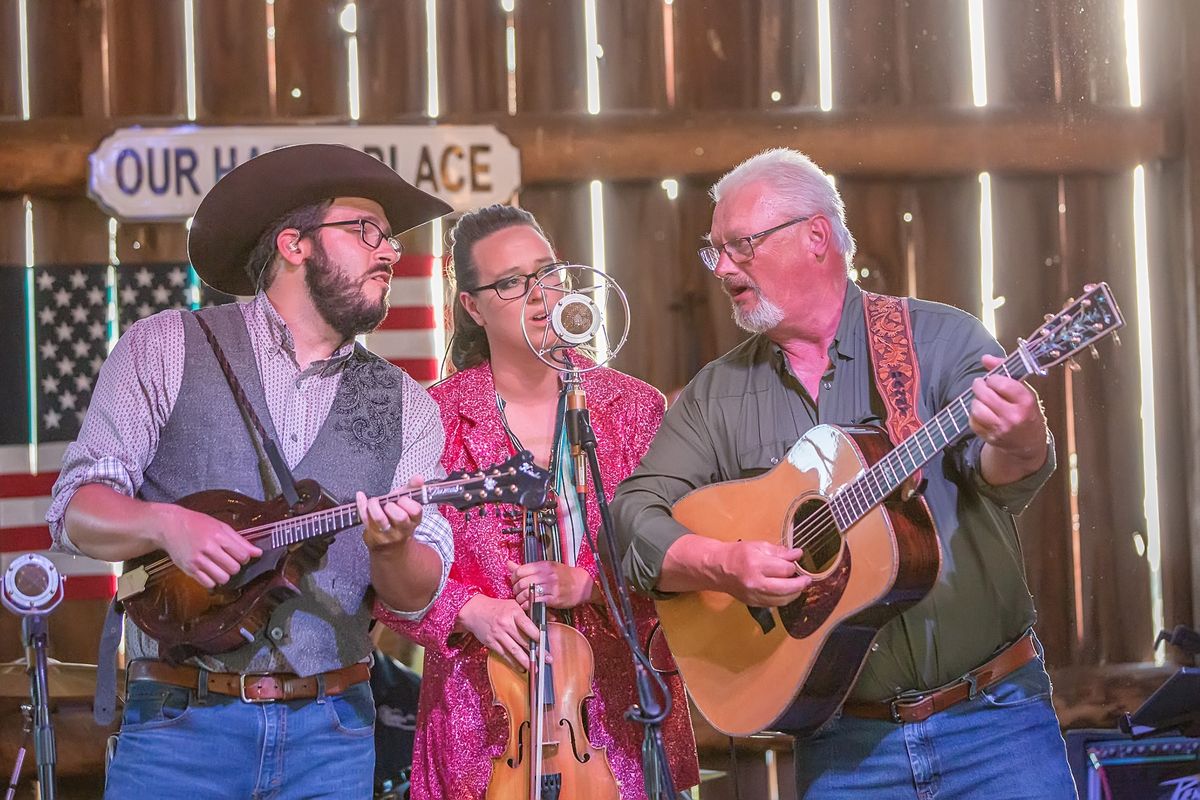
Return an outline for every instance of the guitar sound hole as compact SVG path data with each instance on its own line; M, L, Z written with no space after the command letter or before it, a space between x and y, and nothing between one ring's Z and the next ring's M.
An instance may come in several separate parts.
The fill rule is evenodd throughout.
M804 551L799 563L804 570L811 573L822 573L831 567L840 552L842 539L840 533L835 526L826 501L822 499L812 499L800 504L793 516L793 540L796 546L802 547Z

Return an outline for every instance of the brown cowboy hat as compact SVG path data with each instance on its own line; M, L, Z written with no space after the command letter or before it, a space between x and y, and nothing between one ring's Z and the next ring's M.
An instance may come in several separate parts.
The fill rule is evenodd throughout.
M357 149L337 144L300 144L266 152L241 164L221 178L203 198L193 219L188 239L188 255L198 275L209 285L228 294L251 295L257 290L245 266L262 233L280 217L298 207L338 197L359 197L379 202L394 233L400 233L448 213L453 209L447 203L411 185L381 161Z

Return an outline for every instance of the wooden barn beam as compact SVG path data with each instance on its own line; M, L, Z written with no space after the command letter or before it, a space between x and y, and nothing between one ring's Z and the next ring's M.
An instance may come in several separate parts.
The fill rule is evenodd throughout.
M984 171L1041 173L1110 172L1179 155L1181 148L1175 126L1159 115L1118 109L1090 112L1086 117L1048 109L1013 113L880 112L835 114L730 112L683 115L602 115L557 121L524 119L498 123L521 149L525 178L530 183L598 178L617 180L720 173L767 147L790 146L806 152L826 170L838 175L952 175Z
M1044 174L1117 171L1182 155L1182 134L1177 119L1152 111L1114 108L1079 110L1051 107L1010 112L945 111L799 112L710 112L687 114L628 113L447 117L445 123L494 123L521 150L524 186L593 179L634 180L720 173L758 151L773 146L793 146L808 153L827 170L838 175L931 176L993 172ZM45 195L79 193L86 182L87 157L114 128L131 125L173 125L173 121L48 119L0 124L0 192ZM236 119L227 124L267 124L273 121ZM306 122L335 123L340 120L314 119Z

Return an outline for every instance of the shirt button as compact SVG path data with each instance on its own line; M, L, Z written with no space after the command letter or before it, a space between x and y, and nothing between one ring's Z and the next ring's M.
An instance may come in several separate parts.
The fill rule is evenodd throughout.
M831 382L827 381L823 383L823 387L826 389L830 389L831 387Z
M869 649L873 652L877 652L879 649L879 644L877 643L872 643Z
M297 434L293 433L290 436L291 441L295 442L299 440Z
M777 457L772 457L770 461L774 465L779 463L779 458Z
M279 626L274 626L267 632L270 639L276 642L280 642L284 637L284 630Z

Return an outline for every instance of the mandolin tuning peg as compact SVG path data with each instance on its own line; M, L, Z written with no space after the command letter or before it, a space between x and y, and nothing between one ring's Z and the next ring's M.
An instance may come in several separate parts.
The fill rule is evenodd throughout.
M1121 345L1121 341L1120 337L1118 333L1114 332L1112 336L1115 345L1119 347Z
M1073 372L1077 372L1081 370L1081 365L1073 358L1067 359L1067 367Z
M1053 320L1055 316L1056 315L1048 313L1044 315L1044 320L1045 322L1049 322Z
M1089 346L1090 354L1094 360L1099 360L1100 356L1098 350L1094 344Z

